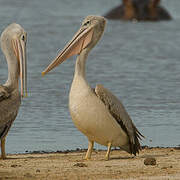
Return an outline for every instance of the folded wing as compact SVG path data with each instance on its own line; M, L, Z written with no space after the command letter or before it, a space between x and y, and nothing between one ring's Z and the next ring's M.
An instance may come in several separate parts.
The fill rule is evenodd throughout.
M117 97L113 95L110 91L99 84L99 85L96 86L95 91L96 94L101 100L105 105L111 114L124 131L126 132L129 138L130 153L136 155L137 152L138 154L141 147L139 142L139 138L141 141L141 137L144 137L138 130L133 123L130 117L125 109L123 105Z
M18 91L19 90L16 90L9 92L7 87L3 86L0 85L0 139L7 135L8 131L16 117L18 112L19 107L21 102L20 99L20 95Z

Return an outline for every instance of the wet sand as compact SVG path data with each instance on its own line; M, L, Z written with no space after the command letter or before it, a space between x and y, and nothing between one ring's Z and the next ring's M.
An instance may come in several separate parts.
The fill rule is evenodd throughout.
M149 179L155 180L164 179L162 180L171 179L180 179L180 148L147 148L147 147L142 150L138 156L134 157L121 150L113 150L111 153L110 160L105 162L104 157L106 152L102 151L94 150L92 156L92 160L87 161L83 159L85 155L84 151L71 151L52 153L35 153L12 155L8 155L8 159L4 160L0 160L0 180L10 179L21 180L37 179L38 180L46 180L44 179L52 180L56 179L61 180L65 180L74 179L72 180L101 179L105 180L112 179L133 179L144 180ZM157 161L153 165L145 165L144 160L148 158L152 158Z

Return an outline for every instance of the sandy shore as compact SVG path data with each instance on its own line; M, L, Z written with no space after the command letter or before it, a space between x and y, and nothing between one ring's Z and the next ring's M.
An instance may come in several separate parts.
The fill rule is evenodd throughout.
M115 150L111 152L111 159L108 161L104 161L105 151L99 151L95 150L92 155L92 160L87 161L83 159L85 155L85 152L46 153L40 154L36 154L34 153L30 154L8 155L8 159L4 160L0 160L0 180L10 179L14 180L30 180L28 179L46 180L44 179L52 180L56 179L61 180L84 180L88 179L90 180L101 179L105 180L112 179L133 179L144 180L148 179L157 180L175 179L180 180L180 148L144 148L137 157L130 156L130 155L123 151ZM156 165L145 165L144 162L145 159L151 157L156 160Z

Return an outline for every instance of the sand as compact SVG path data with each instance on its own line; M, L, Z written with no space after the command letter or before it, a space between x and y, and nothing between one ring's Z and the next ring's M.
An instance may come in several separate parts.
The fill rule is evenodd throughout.
M99 151L95 150L92 155L92 159L87 161L83 159L85 155L85 152L79 151L75 152L53 153L45 153L39 154L34 153L28 154L8 155L8 159L4 160L0 160L0 180L12 179L13 180L47 180L87 180L85 179L94 180L101 179L105 180L114 179L151 180L163 180L167 180L171 179L180 180L180 148L144 148L138 156L134 157L121 150L114 150L111 152L110 161L105 161L104 159L106 151ZM152 158L152 165L145 165L144 162L146 158ZM150 162L147 159L146 163Z

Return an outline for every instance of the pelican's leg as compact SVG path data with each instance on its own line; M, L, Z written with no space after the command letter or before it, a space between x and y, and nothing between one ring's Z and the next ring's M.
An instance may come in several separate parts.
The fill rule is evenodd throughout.
M111 149L111 142L108 143L108 148L105 158L107 160L109 160L109 157Z
M90 139L88 143L88 148L85 158L87 160L91 159L91 156L94 144L94 141L90 141Z
M4 136L1 140L1 159L6 159L5 146L5 138Z

